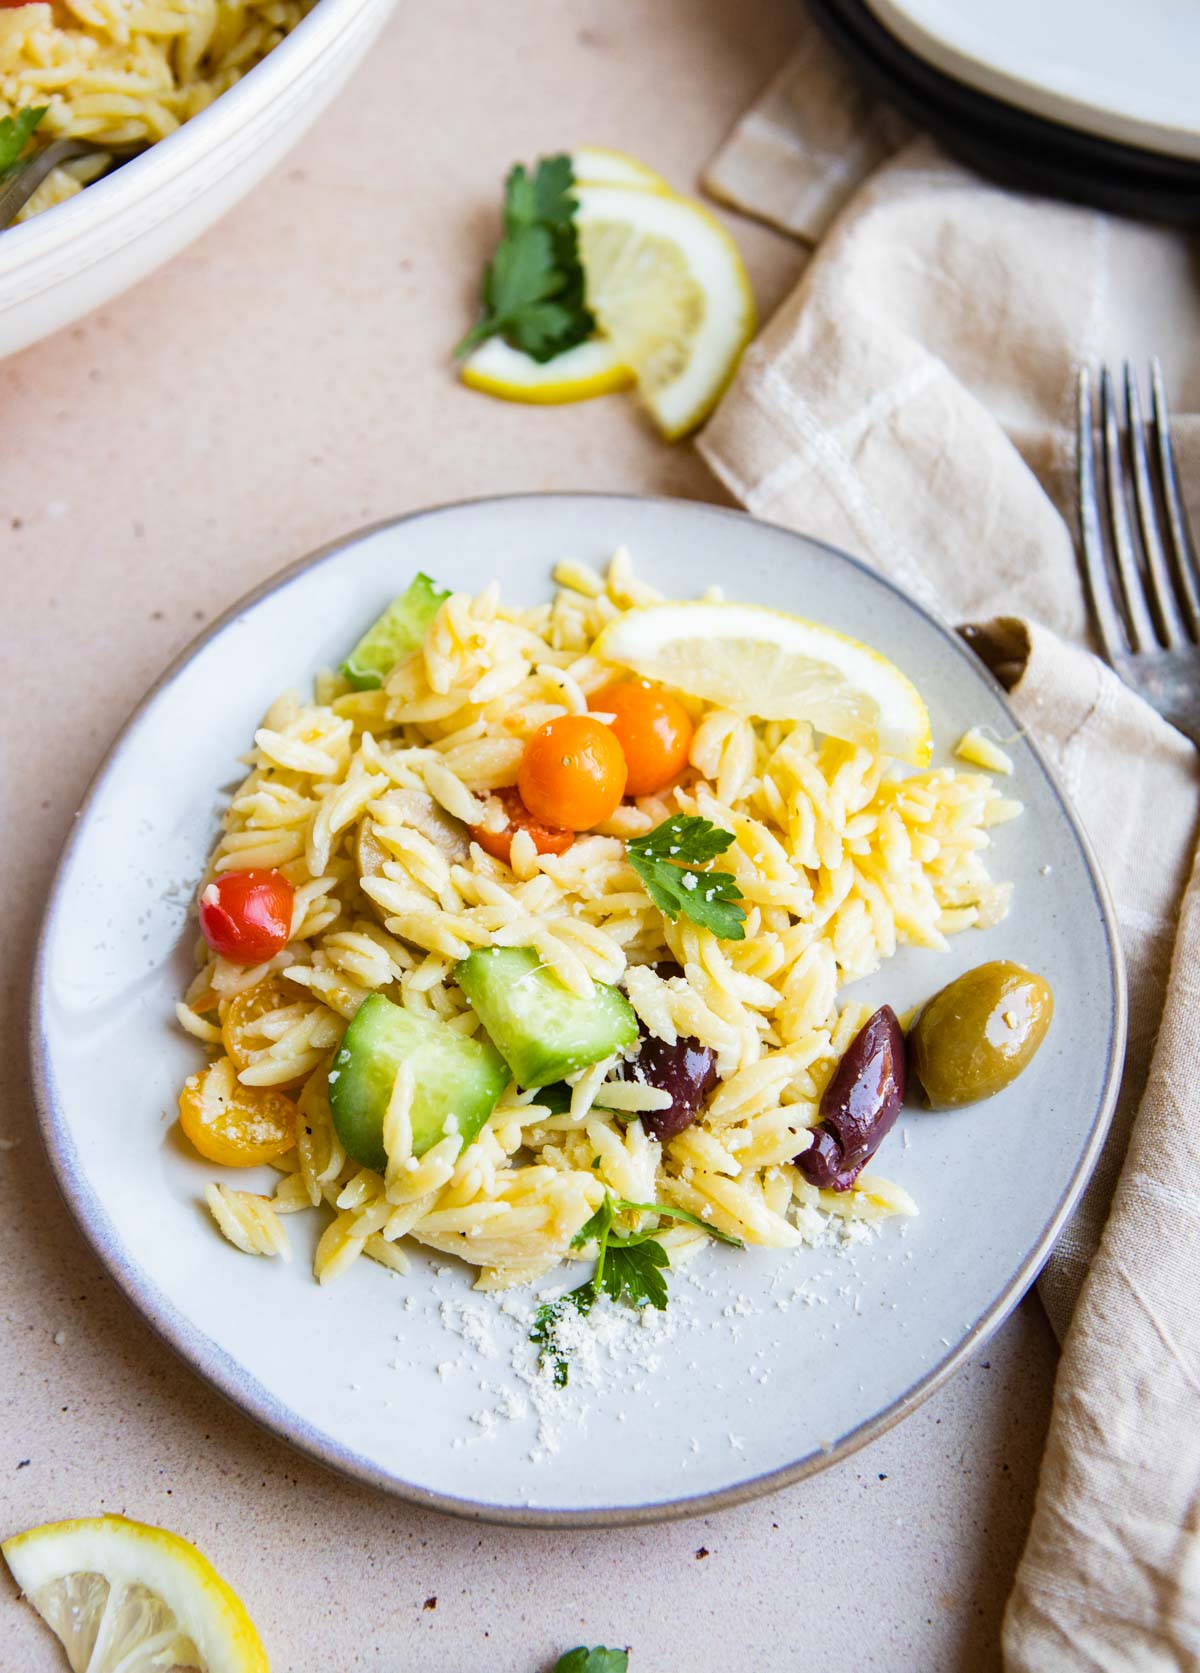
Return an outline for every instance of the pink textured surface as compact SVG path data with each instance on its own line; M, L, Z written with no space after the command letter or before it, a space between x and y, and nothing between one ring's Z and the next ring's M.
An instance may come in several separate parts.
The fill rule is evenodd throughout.
M267 183L203 241L113 307L0 367L0 559L6 615L1 870L7 913L1 1025L11 1059L0 1110L0 1173L0 1535L47 1519L115 1510L168 1525L197 1542L248 1601L279 1672L535 1673L577 1641L632 1644L632 1673L669 1669L985 1669L998 1666L997 1627L1029 1515L1054 1366L1053 1342L1036 1303L1027 1303L957 1381L873 1447L810 1483L716 1517L629 1532L527 1533L449 1521L342 1482L260 1433L169 1358L97 1267L60 1203L39 1146L21 1064L26 972L53 859L88 778L131 705L201 624L278 567L354 525L439 500L518 489L599 488L722 497L695 454L659 444L623 397L556 411L500 406L457 386L446 354L468 317L507 162L583 139L633 150L684 187L788 48L794 23L791 0L632 0L421 6L402 4L388 34L330 116ZM16 1673L61 1667L57 1648L0 1578L0 1660ZM731 217L766 315L800 271L799 248Z

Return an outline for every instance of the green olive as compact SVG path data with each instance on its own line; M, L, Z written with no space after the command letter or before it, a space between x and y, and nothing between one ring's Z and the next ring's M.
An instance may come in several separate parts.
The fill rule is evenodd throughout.
M1021 1074L1040 1047L1053 1015L1053 994L1046 981L1011 961L995 961L976 967L949 984L925 1004L909 1035L910 1063L933 1108L950 1108L982 1100L1000 1091Z

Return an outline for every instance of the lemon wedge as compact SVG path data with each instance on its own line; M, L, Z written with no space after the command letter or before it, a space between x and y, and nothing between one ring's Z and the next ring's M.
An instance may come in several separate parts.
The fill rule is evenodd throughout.
M572 169L576 182L631 185L670 193L671 189L665 179L640 161L621 151L597 146L581 146L571 153Z
M482 343L465 358L459 371L463 382L473 389L506 400L538 404L560 404L584 400L629 388L635 381L632 371L624 364L614 344L604 338L592 338L569 349L543 364L495 336Z
M918 766L927 765L932 752L928 710L913 684L893 663L872 648L817 623L759 606L699 602L666 604L630 610L606 626L594 648L597 655L678 690L762 719L804 721L834 737L871 748Z
M717 220L698 204L659 189L628 185L582 183L576 187L576 222L589 306L620 361L636 373L639 391L655 423L667 439L677 439L703 422L723 392L755 327L755 312L750 285L736 246Z
M0 1548L20 1589L62 1643L73 1673L155 1673L164 1668L198 1669L205 1673L269 1673L269 1664L260 1639L240 1600L195 1547L170 1532L114 1515L42 1525L6 1540Z

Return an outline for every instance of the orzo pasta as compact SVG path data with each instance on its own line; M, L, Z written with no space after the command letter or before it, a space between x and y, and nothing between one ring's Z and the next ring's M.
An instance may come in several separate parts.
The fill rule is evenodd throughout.
M272 50L311 8L315 0L52 0L0 8L0 118L15 117L20 110L45 108L34 138L39 146L61 138L77 138L122 148L152 145L205 108ZM96 171L95 159L89 158L55 169L17 216L21 220L74 194Z
M419 1244L468 1261L486 1290L524 1283L585 1251L571 1241L606 1201L627 1229L648 1219L625 1204L655 1204L683 1215L655 1233L673 1263L704 1246L707 1227L753 1244L789 1248L830 1217L872 1222L916 1211L906 1192L869 1168L833 1190L812 1183L802 1165L831 1075L868 1018L868 1007L840 992L907 944L941 950L950 934L999 921L1009 893L984 868L990 827L1020 811L983 773L909 768L869 748L817 734L803 720L762 721L675 690L654 697L672 718L668 781L651 793L617 799L598 826L549 821L523 777L529 739L558 723L611 725L627 752L638 742L599 702L617 672L593 651L607 623L656 597L619 551L604 577L576 563L560 565L553 602L524 608L503 602L497 583L476 597L425 590L422 620L377 683L323 672L310 702L285 692L264 716L200 888L199 967L178 1016L214 1059L190 1084L194 1124L271 1147L281 1099L294 1108L296 1144L272 1161L282 1174L271 1206L239 1193L209 1197L219 1226L240 1248L265 1255L288 1248L279 1216L312 1209L327 1217L314 1267L326 1283L364 1254L402 1271L401 1244ZM672 915L650 897L642 838L661 830L709 834L697 875L705 909ZM282 924L254 964L220 954L226 879L251 900L261 885ZM529 981L542 984L526 1031L520 1008ZM681 1093L685 1046L701 1066ZM666 881L697 892L677 870Z

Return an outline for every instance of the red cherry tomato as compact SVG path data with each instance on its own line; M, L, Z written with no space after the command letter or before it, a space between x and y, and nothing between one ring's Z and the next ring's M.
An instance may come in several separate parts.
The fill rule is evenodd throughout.
M528 739L519 769L518 786L524 804L537 819L548 825L583 832L608 819L619 805L625 790L627 767L621 748L611 729L589 715L567 714L546 723Z
M545 826L532 815L525 806L516 787L500 789L496 794L505 807L508 822L500 831L493 831L481 825L470 828L470 837L493 857L506 863L510 862L512 841L518 830L525 830L531 836L537 853L558 855L567 852L574 840L574 832Z
M611 684L588 699L591 710L616 715L610 729L620 745L628 766L626 793L634 797L656 793L677 777L687 764L694 728L686 711L675 698L642 682L630 681Z
M237 964L252 965L268 960L285 947L290 937L294 892L289 881L274 869L225 873L204 888L199 901L199 921L205 939L214 952Z

